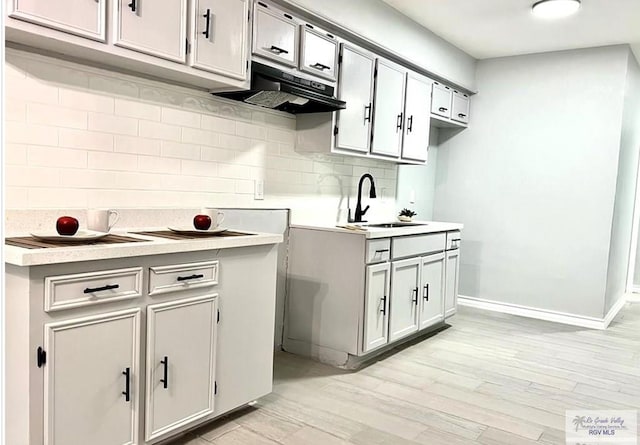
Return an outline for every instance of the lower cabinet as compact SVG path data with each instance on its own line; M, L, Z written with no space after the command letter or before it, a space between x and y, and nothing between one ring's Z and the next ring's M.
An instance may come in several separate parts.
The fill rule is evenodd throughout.
M146 440L149 441L166 434L214 412L217 295L216 294L148 306L147 311L146 392Z
M445 291L451 315L455 312L458 273L456 268L460 233L455 224L451 230L402 236L367 238L364 234L338 232L300 227L292 227L290 233L287 307L285 313L284 350L296 354L310 356L328 364L349 368L356 367L364 360L384 348L443 322L445 318Z
M385 263L367 266L365 300L364 337L363 352L367 352L388 343L389 326L388 322L390 286L390 263Z
M446 251L446 273L445 296L445 317L449 317L455 314L457 309L458 284L459 280L460 256L460 249L455 249Z
M390 342L406 336L418 330L419 300L418 295L420 283L421 258L411 258L406 260L396 261L392 262L392 287L390 303L389 336Z
M104 445L138 444L137 433L139 397L139 346L141 310L134 309L46 324L44 328L44 341L46 357L39 355L38 366L45 366L44 381L44 445L85 444Z

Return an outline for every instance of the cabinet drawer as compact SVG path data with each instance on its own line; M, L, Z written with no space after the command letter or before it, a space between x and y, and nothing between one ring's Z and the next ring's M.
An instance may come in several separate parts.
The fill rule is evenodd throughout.
M218 284L218 275L219 261L210 261L212 262L191 263L187 264L149 267L149 295L156 295L165 293L182 291L190 289L212 286Z
M388 261L390 257L390 238L383 238L381 239L376 239L367 241L366 250L366 264L375 263Z
M417 235L413 236L395 237L393 239L391 251L393 259L426 254L433 252L442 251L445 249L445 233L433 233L435 234Z
M45 277L44 302L46 312L61 310L139 297L142 295L142 267L92 272L59 276Z
M460 247L460 243L461 237L460 231L452 231L446 233L446 248L447 250L459 248Z

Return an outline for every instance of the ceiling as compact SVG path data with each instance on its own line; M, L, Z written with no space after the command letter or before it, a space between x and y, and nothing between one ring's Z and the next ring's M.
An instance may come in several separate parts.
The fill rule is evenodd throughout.
M582 5L578 13L570 17L551 21L537 18L531 14L531 6L536 0L382 0L386 3L474 57L479 59L625 43L631 44L638 59L640 60L640 0L582 0Z

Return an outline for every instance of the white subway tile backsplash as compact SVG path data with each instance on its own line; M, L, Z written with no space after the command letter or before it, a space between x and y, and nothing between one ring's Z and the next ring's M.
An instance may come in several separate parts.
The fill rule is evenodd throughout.
M161 157L171 158L188 159L197 160L201 158L201 149L199 145L189 144L167 141L161 141Z
M129 171L138 171L137 155L119 153L99 152L87 152L88 160L88 168L100 170Z
M10 165L23 165L27 163L27 145L21 144L16 144L6 143L4 146L4 160L5 164Z
M253 124L242 122L236 122L236 135L248 138L255 139L264 140L266 139L267 131L265 127Z
M27 104L27 122L35 124L39 124L65 128L87 129L87 112L81 111L43 104Z
M59 91L59 102L61 106L81 110L105 113L114 113L114 98L106 96L102 94L97 94L89 92L61 88Z
M206 115L202 115L201 122L201 129L208 130L218 132L218 133L235 134L236 122L232 120L226 118L222 118L204 114Z
M219 144L220 136L219 134L210 131L191 128L186 128L182 128L182 133L181 142L209 146L216 146Z
M58 145L58 128L51 126L38 125L21 122L7 121L4 126L5 136L5 142L12 143L42 145Z
M59 141L59 146L64 147L87 150L109 151L113 151L114 143L114 136L110 134L92 131L68 129L64 128L60 128Z
M181 138L181 127L148 121L140 120L139 123L139 136L154 139L166 140L179 142Z
M159 156L161 153L161 146L166 142L160 140L137 137L118 135L114 135L114 151L117 152L147 155L152 155Z
M189 111L185 111L177 109L164 107L162 110L162 116L161 118L162 122L174 125L189 127L200 128L201 120L201 115L197 113Z
M204 92L120 74L10 49L6 62L6 142L5 147L7 208L62 208L111 207L132 208L147 207L254 206L289 207L309 215L330 216L341 195L353 196L359 175L365 172L373 173L384 197L394 200L397 166L381 161L349 157L299 153L295 151L295 116L260 109L212 97ZM265 201L254 202L254 182L257 178L265 181Z
M218 164L214 162L197 161L185 160L180 161L181 167L181 171L182 175L216 177L218 173Z
M88 128L90 130L113 134L117 134L133 136L138 136L138 120L133 118L117 116L101 113L95 113L89 113Z
M34 187L55 187L60 185L60 174L59 170L55 168L41 167L18 166L14 166L10 169L7 169L5 176L5 185L10 186L14 186L25 187L29 186Z
M181 169L180 164L173 159L160 157L148 156L138 156L138 171L145 172L150 172L170 174L179 174Z
M131 100L116 98L115 101L115 114L122 116L147 120L155 121L159 122L161 119L161 112L162 108L160 106L152 105L142 102Z
M29 146L27 149L27 164L33 166L83 168L87 168L87 153L82 151L48 146Z

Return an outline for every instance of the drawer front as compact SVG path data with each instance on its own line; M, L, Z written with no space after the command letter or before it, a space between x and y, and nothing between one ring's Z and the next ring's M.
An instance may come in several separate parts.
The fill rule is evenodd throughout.
M417 256L427 254L434 252L443 251L445 248L445 242L446 238L445 233L433 233L435 234L418 235L412 236L394 237L393 239L391 252L393 260L394 259L412 256Z
M460 243L461 237L460 231L450 231L452 232L447 232L446 237L446 249L448 250L455 249L460 247Z
M218 277L219 261L212 261L210 262L192 263L177 265L149 267L149 296L173 292L177 292L197 288L214 286L218 284Z
M390 238L383 238L381 239L375 239L367 241L366 252L366 264L374 263L385 262L389 260L390 256Z
M44 299L46 312L55 311L110 302L142 296L142 267L84 273L68 275L45 277Z

